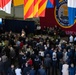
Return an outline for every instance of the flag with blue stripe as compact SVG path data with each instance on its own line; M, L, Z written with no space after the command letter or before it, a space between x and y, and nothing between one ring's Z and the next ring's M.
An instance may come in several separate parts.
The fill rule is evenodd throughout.
M46 8L53 8L54 6L54 0L48 0Z
M74 24L76 13L76 0L68 0L67 4L68 8L68 12L69 24L72 24L70 25Z

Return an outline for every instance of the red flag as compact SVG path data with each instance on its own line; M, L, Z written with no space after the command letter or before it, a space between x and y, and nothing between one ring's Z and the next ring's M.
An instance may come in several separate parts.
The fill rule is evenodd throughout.
M0 0L0 10L2 10L9 14L11 13L11 4L12 0Z

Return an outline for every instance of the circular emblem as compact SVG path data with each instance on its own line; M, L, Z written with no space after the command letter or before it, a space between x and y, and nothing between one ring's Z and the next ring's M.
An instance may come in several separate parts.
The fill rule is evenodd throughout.
M61 27L65 28L69 28L73 26L74 25L70 25L68 19L68 11L67 2L65 1L61 1L63 2L60 2L58 6L55 7L55 18L57 22Z

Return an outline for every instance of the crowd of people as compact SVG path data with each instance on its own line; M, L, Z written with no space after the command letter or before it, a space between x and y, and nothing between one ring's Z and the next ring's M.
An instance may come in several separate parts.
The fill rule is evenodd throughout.
M44 26L42 29L40 25L37 25L35 31L36 29L35 33L38 34L42 34L46 35L47 34L53 36L56 34L56 35L65 36L66 34L67 33L56 25L54 27L50 27Z
M70 40L74 38L73 37L68 39L70 41L65 40L61 37L60 36L58 32L57 28L53 29L55 30L51 29L53 32L54 30L53 35L51 35L52 33L51 31L49 35L45 35L47 33L44 28L44 31L43 29L44 35L41 32L40 35L38 35L34 34L34 35L29 37L27 33L27 37L26 35L26 32L22 29L21 33L13 33L12 31L3 33L0 34L0 75L76 75L76 47L74 41L73 43L73 39L72 41ZM37 32L38 34L38 31Z

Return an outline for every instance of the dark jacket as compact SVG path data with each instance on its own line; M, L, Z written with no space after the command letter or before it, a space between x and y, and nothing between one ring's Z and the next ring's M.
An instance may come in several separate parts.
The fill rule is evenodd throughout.
M9 68L8 71L8 75L17 75L15 73L15 69Z
M23 70L23 75L27 75L29 73L30 69L30 67L25 67Z
M46 73L45 69L41 69L41 67L38 71L38 75L46 75Z
M69 70L69 75L75 75L75 68L74 67L70 67Z
M51 65L51 58L50 57L46 57L44 60L44 66L46 67L50 67Z
M31 75L36 75L36 71L31 69L29 73Z
M4 70L4 66L2 61L0 61L0 72L3 72Z

